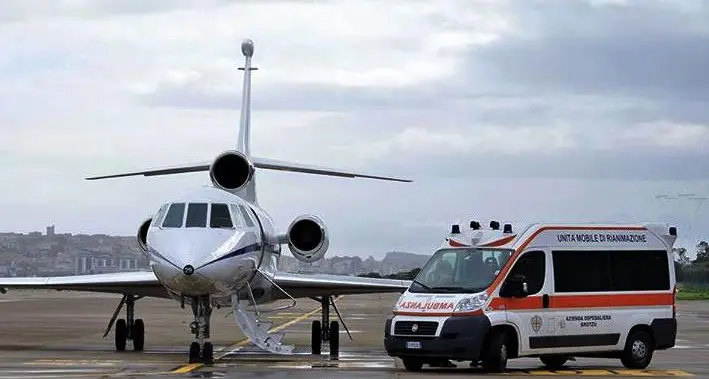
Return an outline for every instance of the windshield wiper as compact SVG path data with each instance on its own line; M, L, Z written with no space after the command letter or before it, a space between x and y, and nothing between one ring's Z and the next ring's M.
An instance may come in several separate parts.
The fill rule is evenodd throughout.
M432 291L432 288L422 283L417 280L413 279L412 282L419 285L425 289L426 290L430 292Z

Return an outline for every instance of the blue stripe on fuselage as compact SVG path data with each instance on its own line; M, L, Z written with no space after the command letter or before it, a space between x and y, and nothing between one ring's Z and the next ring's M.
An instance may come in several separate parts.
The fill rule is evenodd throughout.
M256 251L260 250L263 246L259 243L255 243L235 250L222 256L200 266L197 269L210 265L219 261L246 254Z

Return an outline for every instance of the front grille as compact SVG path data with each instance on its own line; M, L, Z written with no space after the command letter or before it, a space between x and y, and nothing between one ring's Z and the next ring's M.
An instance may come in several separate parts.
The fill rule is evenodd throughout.
M394 334L397 335L424 336L434 336L438 327L438 322L426 321L396 321L394 328ZM412 331L413 325L416 325L416 331Z

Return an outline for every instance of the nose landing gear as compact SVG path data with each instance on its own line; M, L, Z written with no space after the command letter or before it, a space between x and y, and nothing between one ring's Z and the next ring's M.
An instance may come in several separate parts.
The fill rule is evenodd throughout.
M189 350L189 363L200 363L209 364L213 363L213 343L204 340L210 338L210 323L212 311L211 301L209 296L192 297L191 306L195 319L190 325L191 333L194 334L197 341L191 343Z

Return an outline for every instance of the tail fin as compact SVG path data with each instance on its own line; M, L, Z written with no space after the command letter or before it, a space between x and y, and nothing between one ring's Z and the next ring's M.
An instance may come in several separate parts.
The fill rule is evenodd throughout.
M244 71L240 124L240 126L236 150L243 153L248 157L251 157L250 144L250 131L251 121L250 117L251 113L250 105L251 101L251 71L259 69L251 66L251 61L254 51L254 44L251 39L247 39L242 42L241 51L245 58L245 66L238 69Z
M242 42L241 49L245 59L245 66L238 69L244 71L240 124L236 150L245 155L254 168L333 176L353 178L359 177L393 181L410 182L413 180L384 176L380 176L348 170L335 169L255 157L251 155L250 143L251 87L251 72L258 68L250 66L254 51L254 44L252 40L247 39ZM90 177L85 179L92 180L132 176L156 176L205 171L209 171L214 161L206 161L169 167L155 168L133 172ZM253 202L256 201L255 180L252 176L250 181L237 194Z

